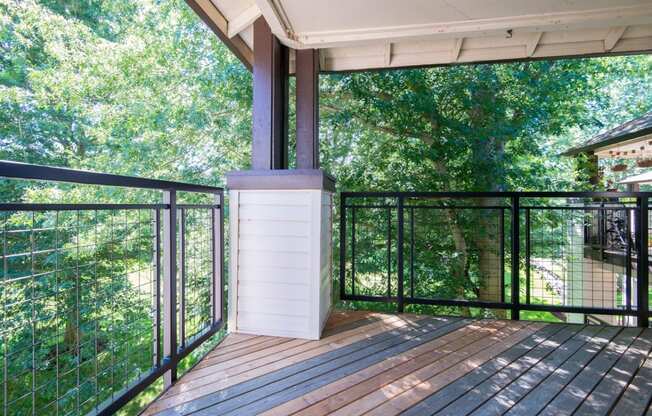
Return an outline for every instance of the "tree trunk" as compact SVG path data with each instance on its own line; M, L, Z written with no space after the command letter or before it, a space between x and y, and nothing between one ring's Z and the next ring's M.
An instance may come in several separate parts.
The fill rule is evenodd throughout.
M469 268L469 258L468 247L462 230L458 223L456 213L452 210L446 209L445 212L450 228L454 242L456 252L459 256L456 261L451 267L455 281L458 286L456 295L458 299L465 300L465 287L468 282ZM467 307L463 307L459 309L462 316L470 316L470 309Z
M74 309L67 314L65 325L64 334L64 343L66 350L72 352L76 355L80 354L79 353L79 326L77 320L77 316Z
M500 255L500 235L498 215L502 215L499 210L482 209L479 213L477 234L475 234L478 253L479 283L479 299L483 301L492 302L501 302L501 278L502 280L501 269L503 260ZM486 207L498 205L502 202L495 198L484 198L479 201L481 206ZM504 310L494 310L494 314L503 319L506 315Z

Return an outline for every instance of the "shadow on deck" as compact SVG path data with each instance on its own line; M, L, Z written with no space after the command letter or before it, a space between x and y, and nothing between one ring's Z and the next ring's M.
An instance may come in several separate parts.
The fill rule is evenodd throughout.
M251 415L255 414L276 415L384 415L538 415L596 415L613 414L642 415L647 412L652 396L652 330L648 329L537 323L521 321L477 320L457 318L408 315L389 315L358 311L337 311L332 314L320 341L237 334L231 334L196 366L145 411L144 415Z

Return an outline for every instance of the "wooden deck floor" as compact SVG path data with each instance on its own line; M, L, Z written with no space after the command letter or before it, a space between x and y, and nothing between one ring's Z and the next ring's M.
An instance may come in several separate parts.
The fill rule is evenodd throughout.
M144 415L347 415L528 415L652 415L649 408L652 397L652 331L628 328L551 324L406 315L395 316L362 312L333 312L320 341L232 334L175 385L145 411Z

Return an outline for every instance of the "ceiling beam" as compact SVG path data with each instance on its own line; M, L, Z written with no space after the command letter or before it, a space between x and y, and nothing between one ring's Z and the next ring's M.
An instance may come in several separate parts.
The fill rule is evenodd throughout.
M619 23L624 26L644 24L652 18L652 3L630 6L536 15L515 16L476 20L467 20L452 22L413 24L399 26L345 29L320 31L293 31L289 27L292 37L287 38L287 28L281 29L286 37L283 41L295 43L294 48L324 48L353 45L362 42L380 40L395 43L404 39L414 37L435 36L440 39L461 38L484 36L500 36L510 29L514 32L534 31L539 32L594 28L614 21L616 15ZM272 0L257 0L263 14L269 22L270 18L278 22L283 14L268 5L264 9L259 3L275 2Z
M256 19L261 16L261 12L257 5L253 4L252 6L248 8L239 15L232 19L228 23L228 37L232 38L240 33L244 30L249 26L253 24Z
M225 18L210 0L186 0L186 2L191 8L218 37L227 47L243 64L250 71L252 71L254 58L253 52L239 35L229 38L228 34L228 24Z
M531 57L533 56L536 50L541 38L543 34L543 32L538 32L532 34L526 45L526 56Z
M385 44L384 57L384 65L388 67L391 65L392 55L392 44L393 43L389 42Z
M625 25L621 27L615 27L610 29L604 41L605 51L611 51L622 37L627 28Z
M454 41L452 52L451 60L455 62L458 61L460 55L464 40L464 38L455 38Z

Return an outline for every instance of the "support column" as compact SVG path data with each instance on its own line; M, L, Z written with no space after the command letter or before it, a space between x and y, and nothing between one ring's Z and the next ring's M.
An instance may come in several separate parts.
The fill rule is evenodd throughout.
M319 163L319 55L317 49L296 50L296 120L297 136L296 153L298 169L319 169Z
M254 46L253 91L253 127L252 168L256 170L275 169L288 169L288 133L287 119L288 97L288 49L273 35L269 26L262 16L254 24Z
M227 173L227 185L229 189L230 255L228 318L228 331L260 335L319 339L332 307L332 209L335 180L319 168L318 127L318 79L319 63L317 50L297 51L296 73L297 97L297 169L288 170L287 117L287 94L288 62L287 49L275 38L266 22L261 18L254 23L254 92L252 170Z

